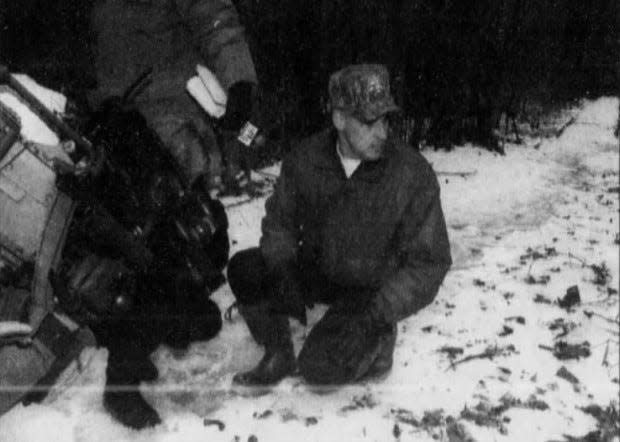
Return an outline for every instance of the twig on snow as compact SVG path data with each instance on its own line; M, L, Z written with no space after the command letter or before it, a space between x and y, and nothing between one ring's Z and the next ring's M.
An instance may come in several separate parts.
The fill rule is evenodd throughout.
M580 262L581 262L583 266L589 267L590 266L584 259L577 256L570 252L568 254L569 258L575 259Z
M450 171L438 171L437 170L436 175L450 176L458 176L464 178L471 176L477 175L477 171L473 170L475 171L454 172Z
M528 277L531 277L531 271L534 261L532 260L529 265L527 273Z
M457 361L451 362L449 367L445 371L451 369L455 370L456 366L472 360L479 359L487 359L491 360L495 357L500 355L507 351L511 352L515 351L515 347L512 344L505 347L498 347L497 345L488 347L482 352L480 353L469 355Z
M599 265L595 264L590 264L585 260L569 252L568 254L569 258L573 258L581 262L582 266L590 268L594 272L595 276L593 281L595 285L603 286L607 284L611 277L610 271L605 262L603 262Z
M605 349L604 356L603 354L602 366L608 366L609 364L607 360L609 349L609 340L607 340L607 343Z
M609 318L596 312L587 310L584 310L584 314L588 317L592 317L593 316L600 318L612 324L616 325L620 325L620 323L618 320Z
M578 344L570 344L564 341L558 341L551 347L544 345L538 345L539 348L552 352L554 357L561 360L586 358L591 355L590 345L588 341Z
M555 136L557 138L559 138L563 133L566 129L568 127L576 121L576 119L575 117L571 117L569 120L556 131Z

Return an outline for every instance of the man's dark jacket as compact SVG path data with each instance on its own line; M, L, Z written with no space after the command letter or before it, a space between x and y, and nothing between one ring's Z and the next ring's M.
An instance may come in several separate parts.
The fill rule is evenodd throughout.
M383 158L372 162L362 162L348 180L336 151L336 135L334 131L326 131L307 139L289 153L283 161L281 173L273 195L267 200L265 217L262 224L261 250L270 271L278 272L295 265L307 275L315 272L335 284L346 287L357 287L374 292L371 307L380 320L393 323L409 316L430 303L434 298L451 262L449 243L439 196L439 186L432 168L419 152L397 141L388 140Z

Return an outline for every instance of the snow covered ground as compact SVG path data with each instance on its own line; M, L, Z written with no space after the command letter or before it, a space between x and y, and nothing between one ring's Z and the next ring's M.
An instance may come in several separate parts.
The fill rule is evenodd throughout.
M526 139L526 145L507 145L505 157L468 145L451 152L423 152L439 174L443 205L451 239L454 263L433 305L400 324L394 368L386 379L331 391L313 391L298 378L286 379L270 393L259 397L243 397L230 388L233 373L254 366L261 354L236 311L215 340L193 344L185 355L161 346L152 356L161 373L158 381L140 386L143 393L165 421L153 429L134 431L117 424L103 409L102 398L107 350L86 349L77 365L66 371L60 387L38 405L18 406L0 418L0 441L225 441L229 442L322 441L554 441L579 440L590 432L590 440L618 440L619 349L619 141L612 135L618 115L617 97L583 102L570 113L575 119L558 138ZM257 244L264 198L241 204L230 203L228 210L234 251ZM562 307L559 301L573 285L578 288L580 304ZM213 296L224 311L233 301L227 285ZM297 350L308 329L291 320ZM310 312L310 324L316 321L324 310L320 307Z

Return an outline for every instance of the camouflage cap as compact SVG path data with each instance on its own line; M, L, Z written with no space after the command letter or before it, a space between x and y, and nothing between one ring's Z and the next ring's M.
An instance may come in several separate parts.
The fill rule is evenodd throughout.
M346 67L332 74L329 81L329 95L331 109L339 109L350 113L361 121L370 122L388 113L398 111L399 107L395 104L390 91L389 76L388 70L384 65L374 64L359 64Z

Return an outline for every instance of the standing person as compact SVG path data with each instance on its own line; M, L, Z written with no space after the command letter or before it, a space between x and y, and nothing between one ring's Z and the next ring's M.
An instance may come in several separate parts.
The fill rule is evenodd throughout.
M419 153L390 136L387 116L398 109L390 93L388 70L383 65L351 65L333 74L328 82L333 127L304 141L284 158L281 173L272 196L267 200L260 247L241 251L231 259L228 269L229 282L243 316L254 339L265 347L265 354L255 369L234 375L233 383L244 386L262 386L276 383L296 370L311 384L342 384L388 373L392 365L397 322L410 316L432 302L451 263L449 243L440 201L438 182L432 168ZM296 361L287 316L292 316L305 323L305 308L317 302L329 303L331 307L310 332Z
M255 110L257 99L257 76L243 27L231 0L96 0L91 11L90 25L94 39L94 53L97 88L91 95L91 103L96 107L105 99L112 96L122 96L131 85L146 72L151 72L149 80L135 94L135 105L174 156L187 182L191 183L201 175L219 176L232 181L238 170L236 162L241 147L236 141L238 135ZM228 96L226 113L219 124L224 134L220 144L214 132L213 121L186 91L186 82L196 74L196 64L205 65L212 71ZM222 154L215 147L221 144Z
M240 156L240 138L257 105L257 77L243 27L231 0L95 0L90 13L90 26L94 39L94 53L97 88L90 96L91 105L98 108L110 97L127 97L127 91L131 89L132 103L174 157L186 188L213 186L213 177L221 175L228 186L236 186L237 165L233 160ZM140 381L157 379L158 371L148 356L162 341L170 341L183 348L189 340L213 338L221 328L220 311L208 298L193 311L175 312L185 299L169 299L166 292L159 300L151 296L148 301L133 307L132 317L106 321L93 327L99 341L109 349L104 405L117 420L130 427L141 428L158 424L161 420L156 410L144 400L138 389ZM210 118L186 90L186 83L195 75L198 64L207 65L227 95L226 112L218 122ZM90 286L79 282L109 275L104 266L108 261L104 260L83 278L77 271L75 291L86 290ZM179 276L179 292L193 301L202 297L190 283ZM228 258L227 223L221 223L223 233L221 250L225 251L219 271ZM205 319L201 327L178 318L199 312ZM146 158L150 166L156 163L157 158ZM249 145L254 131L244 138ZM152 290L161 288L161 281L149 281L160 285ZM145 80L132 89L138 79ZM150 287L138 287L145 293Z

